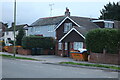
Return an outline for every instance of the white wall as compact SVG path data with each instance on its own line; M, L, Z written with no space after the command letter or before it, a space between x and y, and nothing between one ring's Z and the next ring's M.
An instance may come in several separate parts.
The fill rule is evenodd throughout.
M55 38L56 37L56 33L54 29L55 27L55 25L49 25L45 26L41 26L29 27L28 30L28 35L38 35L36 34L43 35L45 37L51 37Z
M9 43L7 39L10 38L12 39L10 40L14 40L14 35L13 31L6 31L4 37L3 38L5 42L6 45L10 44ZM25 30L26 37L28 35L27 30ZM18 31L16 31L15 34L18 35Z
M12 39L10 40L14 40L14 35L13 31L6 31L4 36L4 40L6 45L9 43L7 39L10 38ZM18 30L16 33L17 36L18 32Z

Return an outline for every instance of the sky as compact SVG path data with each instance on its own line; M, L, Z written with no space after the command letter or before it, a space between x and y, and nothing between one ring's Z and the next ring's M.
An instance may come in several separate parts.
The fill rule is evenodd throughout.
M77 16L84 17L97 18L101 15L100 12L101 9L105 7L103 6L107 4L110 2L117 2L120 0L17 0L17 12L16 10L17 16L16 15L17 19L17 21L16 19L17 24L27 24L29 25L36 21L37 19L45 17L59 16L64 15L64 14L66 7L68 7L71 13L71 16ZM14 16L14 0L4 0L0 1L0 21L5 22L3 23L8 23L9 25L10 26L14 19L13 14ZM52 7L52 14L50 14L51 12L51 8L49 4L53 4Z

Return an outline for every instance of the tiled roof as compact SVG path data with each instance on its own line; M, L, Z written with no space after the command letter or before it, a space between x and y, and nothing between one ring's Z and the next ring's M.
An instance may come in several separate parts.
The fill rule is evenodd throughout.
M50 17L40 18L30 25L31 26L38 26L51 25L56 25L60 23L66 16L57 16L53 17ZM87 25L87 24L90 25L91 21L90 22L90 18L80 17L74 16L70 16L71 20L72 19L77 23L82 26Z
M70 16L71 19L79 25L82 27L76 29L79 31L84 35L87 34L85 33L92 29L99 28L96 24L91 21L92 19L93 21L93 17L91 20L91 18L81 17L74 16ZM61 21L65 19L66 16L54 16L56 17L51 17L41 18L36 21L30 25L36 27L34 26L38 27L36 26L50 25L58 25Z
M38 26L51 25L55 25L62 21L65 17L66 16L57 16L53 17L49 17L41 18L36 21L29 26Z
M16 25L16 28L15 26L16 31L21 29L25 26L27 26L27 24L23 24L21 25ZM14 29L13 25L12 27L11 27L5 30L8 31L13 31Z

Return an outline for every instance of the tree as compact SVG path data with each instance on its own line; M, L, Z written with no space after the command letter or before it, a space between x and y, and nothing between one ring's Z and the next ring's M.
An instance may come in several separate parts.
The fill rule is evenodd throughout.
M25 35L25 31L22 29L21 28L18 32L18 35L16 37L16 45L20 45L21 47L22 43L22 39Z
M116 20L120 21L120 5L118 1L117 3L113 2L114 3L109 2L109 3L105 5L103 9L100 11L101 15L99 18L100 19L112 20Z

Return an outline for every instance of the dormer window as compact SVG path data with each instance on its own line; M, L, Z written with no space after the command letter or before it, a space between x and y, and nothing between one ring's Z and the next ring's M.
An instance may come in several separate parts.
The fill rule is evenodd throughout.
M109 23L105 22L105 28L113 28L113 23Z
M64 33L67 33L72 27L72 23L64 23Z

